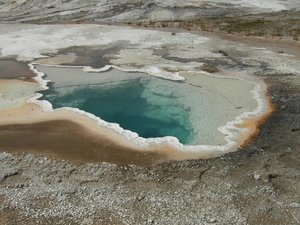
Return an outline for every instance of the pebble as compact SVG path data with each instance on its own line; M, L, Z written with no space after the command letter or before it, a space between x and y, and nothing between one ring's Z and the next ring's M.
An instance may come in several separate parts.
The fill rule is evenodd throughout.
M149 218L147 222L149 224L153 224L154 222L154 220L150 218Z
M261 177L261 175L257 174L255 174L254 177L255 180L259 180Z
M210 221L210 223L216 223L218 221L214 218L211 218Z
M296 202L292 203L291 202L290 207L295 208L300 208L300 204L298 203L294 203Z

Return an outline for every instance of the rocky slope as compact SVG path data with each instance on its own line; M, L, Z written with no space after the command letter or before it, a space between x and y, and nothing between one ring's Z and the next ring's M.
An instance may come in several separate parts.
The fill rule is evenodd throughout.
M202 0L194 1L167 1L162 3L159 1L141 0L133 1L103 1L89 0L84 2L75 0L45 0L41 1L33 0L21 0L19 1L4 1L0 2L0 21L5 22L38 23L91 22L111 22L142 26L161 27L179 27L189 29L198 29L206 31L214 31L230 33L241 33L248 36L287 37L291 38L297 41L300 35L300 23L299 19L300 9L300 4L297 0L281 1L217 1L213 0L207 1Z

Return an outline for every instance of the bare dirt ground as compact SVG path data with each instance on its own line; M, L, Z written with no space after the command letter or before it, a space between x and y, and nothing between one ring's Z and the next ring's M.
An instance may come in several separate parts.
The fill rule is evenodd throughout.
M15 132L24 133L24 127L17 125L0 127L1 148L0 159L0 224L171 224L300 224L300 88L299 75L292 73L270 72L267 65L255 74L264 79L269 86L268 94L276 109L259 128L261 132L239 151L213 159L158 163L145 165L98 163L72 163L53 157L46 157L40 154L20 153L16 154L8 153L4 144ZM64 15L62 19L55 13L49 18L37 15L31 11L21 11L5 12L1 14L2 21L14 20L18 22L28 17L30 22L58 22L75 21L74 16L89 15L84 8L80 14ZM299 28L293 28L298 23L290 19L287 24L291 23L291 35L284 34L276 37L276 43L269 39L263 40L282 51L299 51ZM233 10L224 4L219 7L206 6L206 12L211 14L226 9L236 15L244 13L246 9ZM275 24L276 17L266 17L264 12L245 17L246 22L267 18ZM26 141L33 131L34 124L25 128L28 133L21 137ZM222 30L224 32L244 34L243 26L236 30ZM66 133L68 144L72 147L76 142L72 143L73 133ZM299 11L288 11L291 18L298 19ZM263 31L271 33L274 27L265 26ZM121 10L125 11L137 7L130 4ZM56 6L49 3L48 10L55 10ZM242 37L243 41L257 42L255 40ZM240 57L229 52L230 57L238 59ZM115 16L115 10L105 12ZM289 26L279 26L281 32ZM53 131L53 139L56 139L57 131ZM20 140L16 139L14 145L18 146ZM226 24L220 23L220 31ZM289 39L289 42L283 42L279 39ZM156 5L149 5L148 8L154 9ZM119 11L121 7L113 7L113 9ZM43 129L47 129L47 124L43 124ZM227 14L222 16L228 21ZM183 10L195 10L191 7ZM223 21L220 15L218 21ZM216 25L215 20L209 20ZM49 144L56 145L49 140Z

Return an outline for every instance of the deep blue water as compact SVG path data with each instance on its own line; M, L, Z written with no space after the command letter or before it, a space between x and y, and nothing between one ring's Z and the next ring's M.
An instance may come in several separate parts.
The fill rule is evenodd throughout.
M48 83L49 89L41 92L43 96L40 100L47 100L52 103L53 108L68 107L78 108L85 111L93 114L108 122L118 123L122 128L136 132L142 137L146 138L155 137L173 136L178 138L181 143L185 144L190 143L193 139L193 134L189 117L189 113L172 94L164 94L164 91L155 91L152 87L155 81L159 87L165 82L174 82L152 77L148 79L142 78L134 79L127 81L104 84L93 84L78 86L68 86L60 87L55 85L55 83ZM172 93L170 89L165 91ZM148 86L152 82L151 87Z

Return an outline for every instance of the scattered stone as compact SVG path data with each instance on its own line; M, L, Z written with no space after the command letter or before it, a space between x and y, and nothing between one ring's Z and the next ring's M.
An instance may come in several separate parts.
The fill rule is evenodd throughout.
M220 50L216 52L223 55L223 56L228 57L228 53L227 52L223 50Z
M298 203L293 202L293 203L290 204L290 207L295 208L300 208L300 204Z
M150 218L149 218L147 222L149 223L147 224L154 224L154 220Z
M217 219L213 218L211 218L209 222L212 223L216 223L217 221Z
M256 174L254 176L255 181L256 180L260 180L261 176L262 175Z
M204 64L198 68L201 70L209 73L215 73L219 71L216 67L210 65Z

